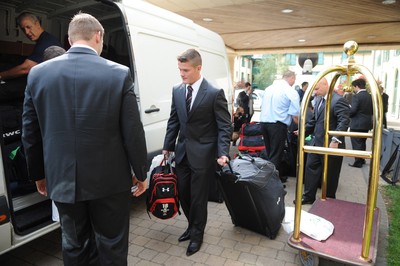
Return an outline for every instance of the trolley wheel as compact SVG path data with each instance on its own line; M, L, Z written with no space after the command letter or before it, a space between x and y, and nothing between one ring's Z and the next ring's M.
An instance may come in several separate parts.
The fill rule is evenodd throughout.
M299 252L300 260L303 266L318 266L319 264L319 260L318 256L312 254L305 251L301 251Z

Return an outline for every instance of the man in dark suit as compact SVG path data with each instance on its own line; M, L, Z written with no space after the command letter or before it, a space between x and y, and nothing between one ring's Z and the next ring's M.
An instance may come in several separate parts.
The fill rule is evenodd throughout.
M380 85L379 83L379 88L381 95L382 99L383 115L383 128L387 129L387 115L386 115L388 111L389 98L388 94L385 93L384 88L381 83Z
M324 143L324 136L325 132L324 125L324 121L325 103L329 87L328 81L324 78L319 82L315 88L315 93L317 96L321 96L319 100L315 105L314 114L310 120L306 123L306 136L313 133L314 137L309 145L322 147ZM302 200L302 204L311 204L315 201L317 189L320 182L323 170L323 155L308 153L305 172L305 186ZM329 113L330 113L330 121L329 130L340 131L347 131L349 123L349 112L350 108L346 100L338 94L334 93L332 95ZM328 163L327 190L327 197L335 199L343 158L342 156L328 156ZM344 137L330 137L329 148L345 148Z
M237 101L239 105L239 107L243 108L246 119L246 123L250 123L252 117L254 113L253 100L252 96L253 90L251 83L247 82L245 84L245 89L238 94Z
M136 197L146 190L146 165L147 153L144 133L133 88L133 82L128 68L100 57L103 43L104 30L99 21L89 14L79 13L72 20L68 28L69 40L72 46L67 53L32 68L28 78L24 104L22 141L25 149L30 177L36 181L38 192L54 200L59 212L62 232L63 259L65 265L88 265L92 262L104 265L127 265L129 229L129 215L131 200L131 186L137 183L138 187L133 193ZM132 178L132 169L136 176Z
M373 128L373 124L372 120L373 110L372 99L371 95L367 92L366 87L366 81L361 78L353 81L352 83L355 93L352 98L350 113L351 122L350 123L350 132L361 132L366 133ZM352 149L355 150L366 150L366 138L351 137ZM360 168L365 164L365 159L361 158L355 158L354 164L349 164L349 166Z
M201 246L207 219L207 208L210 176L215 176L216 162L223 167L228 161L231 131L231 122L224 91L215 87L201 76L202 62L201 55L194 49L189 49L177 57L179 70L183 83L173 87L171 111L166 133L163 153L167 155L171 152L175 151L176 172L178 177L178 189L179 197L183 211L188 221L188 227L178 241L185 241L191 239L186 254L189 256L197 252Z

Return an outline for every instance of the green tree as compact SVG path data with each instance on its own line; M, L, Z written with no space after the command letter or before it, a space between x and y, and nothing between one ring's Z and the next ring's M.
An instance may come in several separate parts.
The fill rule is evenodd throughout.
M259 89L264 89L272 84L275 79L276 79L277 75L282 75L283 71L288 69L288 65L285 61L284 55L280 54L267 54L269 55L264 55L262 59L255 61L255 68L257 68L257 73L255 73L253 83L256 83Z

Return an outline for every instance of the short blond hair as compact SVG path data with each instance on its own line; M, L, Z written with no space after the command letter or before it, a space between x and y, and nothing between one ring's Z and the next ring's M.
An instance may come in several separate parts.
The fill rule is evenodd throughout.
M80 40L89 41L93 36L95 34L99 31L101 32L101 36L104 36L104 29L100 22L96 18L89 14L81 12L78 12L72 19L69 25L68 32L69 38L72 43Z

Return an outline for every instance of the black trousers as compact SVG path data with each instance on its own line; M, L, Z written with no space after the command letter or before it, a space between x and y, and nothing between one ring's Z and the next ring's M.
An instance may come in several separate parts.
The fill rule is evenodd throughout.
M303 198L310 200L315 200L317 190L322 179L323 169L323 155L315 154L311 153L307 155L307 160L306 164L305 173L304 189ZM339 180L343 158L342 156L328 156L328 163L327 186L327 197L332 198L336 198L336 193L339 181Z
M203 241L203 237L208 215L207 209L208 203L209 185L210 175L215 175L216 167L215 163L211 165L207 169L196 167L196 165L190 165L186 156L185 156L181 163L176 165L176 173L178 177L178 190L180 203L183 211L188 221L188 228L190 231L191 241L199 242Z
M104 198L73 203L75 204L55 202L59 213L62 232L62 241L63 259L64 265L127 265L128 244L129 234L129 226L131 199L130 191L116 194Z
M365 138L351 137L351 142L353 151L354 150L360 150L365 151L366 149L366 142L367 138ZM354 164L358 165L356 164L360 165L365 163L365 159L356 157L354 163ZM366 133L370 130L360 129L350 129L350 132L361 132Z
M283 159L285 142L287 140L288 132L288 128L286 124L279 122L275 123L262 123L262 130L264 141L266 148L266 152L269 159L275 166L277 170L281 173L280 168L281 163Z

